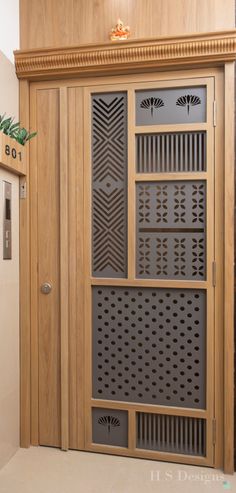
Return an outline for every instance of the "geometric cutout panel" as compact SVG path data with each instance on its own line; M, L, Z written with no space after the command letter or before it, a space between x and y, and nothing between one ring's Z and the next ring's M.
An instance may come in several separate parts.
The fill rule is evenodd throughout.
M137 254L136 269L138 278L167 279L180 279L205 280L205 263L206 249L205 240L206 190L204 181L171 181L169 182L140 182L136 185L137 195Z
M172 88L170 89L140 90L136 91L136 125L153 125L164 124L189 123L206 122L206 87L195 87Z
M113 410L115 409L92 408L92 439L93 443L97 443L116 446L124 447L128 447L128 415L127 411Z
M101 399L193 408L206 408L205 395L206 319L206 302L204 290L156 288L93 286L93 333L92 337L93 353L93 397Z
M154 173L189 172L201 172L206 171L206 133L202 131L196 132L173 133L153 134L140 134L136 135L136 168L138 173Z
M136 415L136 432L137 448L153 450L165 452L184 454L189 455L202 456L206 456L206 422L204 419L192 417L178 416L143 413L138 412Z
M93 276L121 278L127 276L127 96L125 92L98 94L92 96L92 172L93 206L92 216L93 228Z

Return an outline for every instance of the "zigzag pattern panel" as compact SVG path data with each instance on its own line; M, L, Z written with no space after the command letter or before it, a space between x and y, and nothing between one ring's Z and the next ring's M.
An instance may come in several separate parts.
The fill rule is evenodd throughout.
M92 155L93 177L93 277L108 277L121 278L126 277L127 271L127 97L126 93L116 92L118 93L105 93L93 95L92 100Z

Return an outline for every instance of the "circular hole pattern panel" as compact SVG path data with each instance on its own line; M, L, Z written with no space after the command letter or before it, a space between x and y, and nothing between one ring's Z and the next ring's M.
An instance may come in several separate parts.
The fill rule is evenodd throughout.
M161 405L197 408L205 408L205 342L206 338L205 321L206 316L205 299L205 292L201 290L183 290L177 289L106 287L93 287L93 398Z

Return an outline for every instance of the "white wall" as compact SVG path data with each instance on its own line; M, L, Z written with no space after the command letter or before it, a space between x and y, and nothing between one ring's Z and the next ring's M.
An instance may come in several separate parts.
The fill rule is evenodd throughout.
M19 116L18 105L19 107L18 98L18 80L15 74L15 68L13 64L9 60L0 50L0 115L6 113L7 116L13 116L17 121Z
M17 450L19 446L19 177L0 168L0 468L7 463ZM12 183L12 260L3 260L3 180Z
M18 210L19 206L19 179L0 168L0 468L6 463L19 447L19 230ZM14 116L18 121L18 84L13 63L13 50L19 48L19 0L0 0L0 114L5 113L10 116ZM3 236L2 225L3 179L14 183L13 192L14 201L13 216L13 260L3 260L2 244Z
M10 59L12 63L14 62L13 51L14 50L19 48L19 0L0 0L0 50Z

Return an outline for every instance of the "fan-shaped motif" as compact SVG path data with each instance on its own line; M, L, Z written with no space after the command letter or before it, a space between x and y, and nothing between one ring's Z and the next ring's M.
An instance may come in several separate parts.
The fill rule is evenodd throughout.
M106 415L101 417L98 420L98 424L102 425L103 426L107 427L108 433L110 433L111 429L112 428L119 427L120 425L120 420L114 416Z
M201 104L201 100L198 96L194 95L186 95L179 97L176 102L176 105L179 106L183 106L183 107L187 106L187 111L189 115L190 107L191 106L195 106Z
M164 103L162 99L153 97L151 97L143 100L142 101L140 104L140 107L146 109L151 109L151 116L153 116L153 111L155 107L157 109L164 106Z

